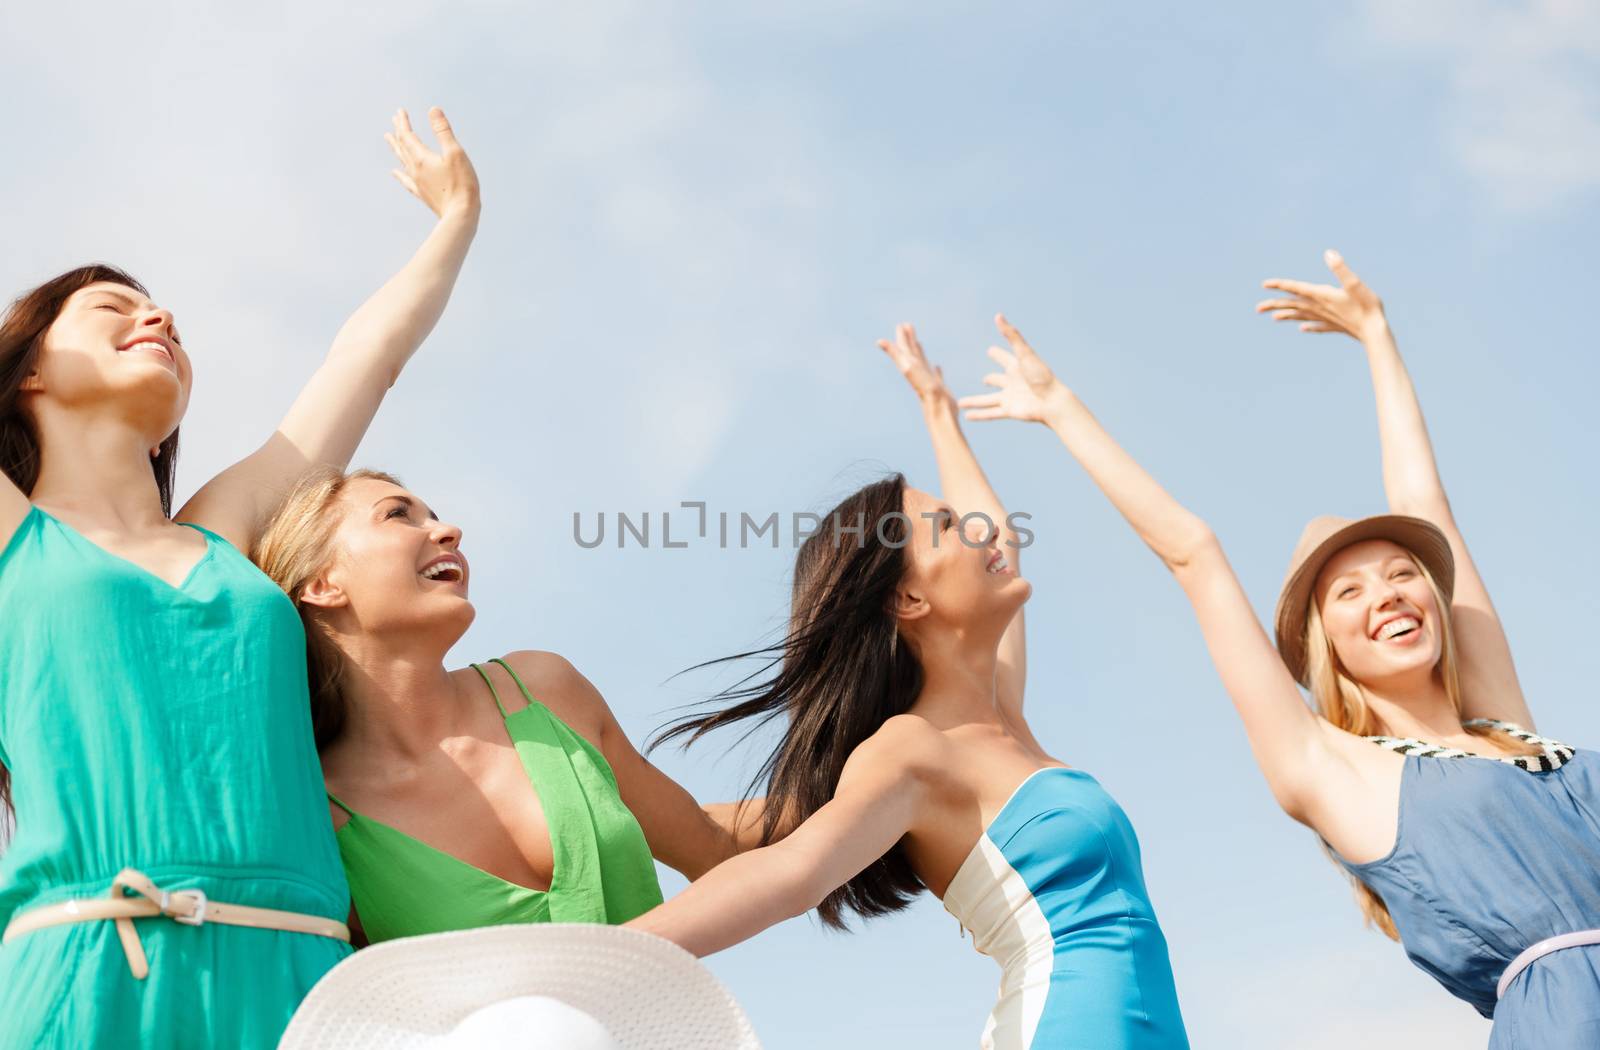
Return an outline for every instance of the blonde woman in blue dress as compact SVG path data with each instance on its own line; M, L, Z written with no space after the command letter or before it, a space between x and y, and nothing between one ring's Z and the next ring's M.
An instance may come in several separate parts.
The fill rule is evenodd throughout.
M351 317L275 432L258 450L209 481L175 514L170 514L177 429L189 399L195 369L172 314L125 273L102 265L70 271L18 298L0 323L0 518L0 800L15 806L15 830L0 860L0 990L0 1046L69 1048L137 1044L167 1048L271 1048L310 985L347 953L348 892L330 826L308 713L304 634L291 602L244 557L271 510L308 465L346 464L399 372L440 317L476 230L480 211L477 177L441 111L430 113L439 151L427 147L399 112L388 140L402 163L395 176L438 217L416 255Z
M1276 648L1263 630L1217 539L1205 522L1179 504L1112 440L1080 400L1008 325L1010 349L996 354L1003 369L987 378L997 391L962 399L971 419L1026 419L1046 423L1182 585L1271 792L1288 815L1312 828L1354 879L1362 911L1450 992L1493 1019L1492 1050L1590 1050L1600 1039L1600 756L1536 736L1503 629L1446 498L1416 394L1377 296L1334 251L1327 253L1337 286L1276 278L1266 284L1279 294L1257 308L1308 332L1347 334L1365 347L1376 396L1389 513L1354 521L1319 517L1308 526L1295 551L1276 612ZM1304 703L1296 682L1310 689L1315 709Z

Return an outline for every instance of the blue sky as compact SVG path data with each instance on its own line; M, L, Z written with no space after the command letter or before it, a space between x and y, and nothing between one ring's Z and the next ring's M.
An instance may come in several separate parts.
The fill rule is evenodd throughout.
M767 639L785 610L789 549L582 549L571 540L572 512L665 511L688 499L738 514L820 510L874 472L896 467L930 490L937 482L915 404L872 341L911 319L959 393L977 389L993 312L1004 309L1122 442L1215 528L1264 616L1306 518L1382 510L1374 420L1362 358L1352 342L1279 330L1250 313L1265 276L1321 277L1320 250L1336 245L1383 295L1423 398L1455 508L1500 608L1541 730L1581 745L1600 738L1581 653L1595 621L1594 477L1592 279L1600 165L1600 14L1580 2L1275 5L906 4L358 3L331 8L294 0L267 9L174 4L9 5L0 16L9 162L0 173L1 285L12 290L92 257L128 266L179 316L199 374L179 479L186 492L266 435L346 314L406 256L428 227L425 212L390 180L382 133L392 107L444 104L478 165L486 198L482 230L448 315L390 397L358 460L394 471L465 527L480 618L455 654L462 661L529 647L559 650L595 681L639 738L718 680L674 671ZM1039 738L1063 760L1098 775L1133 817L1196 1047L1482 1046L1488 1028L1361 924L1346 887L1307 832L1276 812L1207 659L1180 591L1043 429L991 423L968 430L1007 503L1032 514L1029 713ZM843 937L799 919L709 961L746 1005L768 1047L973 1046L999 977L933 900ZM742 787L752 755L718 741L660 762L708 800Z

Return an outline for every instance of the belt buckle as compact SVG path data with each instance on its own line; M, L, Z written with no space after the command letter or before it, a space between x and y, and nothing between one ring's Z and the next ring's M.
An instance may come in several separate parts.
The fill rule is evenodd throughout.
M193 900L194 904L193 912L189 916L179 915L171 915L174 921L185 925L200 926L205 922L208 904L208 900L203 890L198 889L173 891L169 894L164 893L163 898L187 897ZM166 911L169 900L162 900L162 910Z

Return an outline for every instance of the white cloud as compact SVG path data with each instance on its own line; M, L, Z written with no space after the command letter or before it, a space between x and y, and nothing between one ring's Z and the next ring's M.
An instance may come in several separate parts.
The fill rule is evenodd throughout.
M1368 24L1377 41L1437 66L1448 85L1445 138L1456 157L1502 207L1523 212L1554 208L1568 197L1600 187L1600 7L1586 0L1535 0L1520 4L1497 3L1492 0L1431 0L1402 4L1368 0Z

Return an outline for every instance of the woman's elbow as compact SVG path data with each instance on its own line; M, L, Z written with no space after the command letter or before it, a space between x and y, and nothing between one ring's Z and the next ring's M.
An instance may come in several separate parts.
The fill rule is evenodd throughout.
M809 870L804 866L796 864L786 882L784 897L791 918L803 915L819 907L827 897L840 887L826 873L818 870Z
M1162 553L1163 560L1173 574L1181 576L1193 570L1216 562L1223 555L1220 541L1205 521L1194 516L1185 525L1168 549Z

